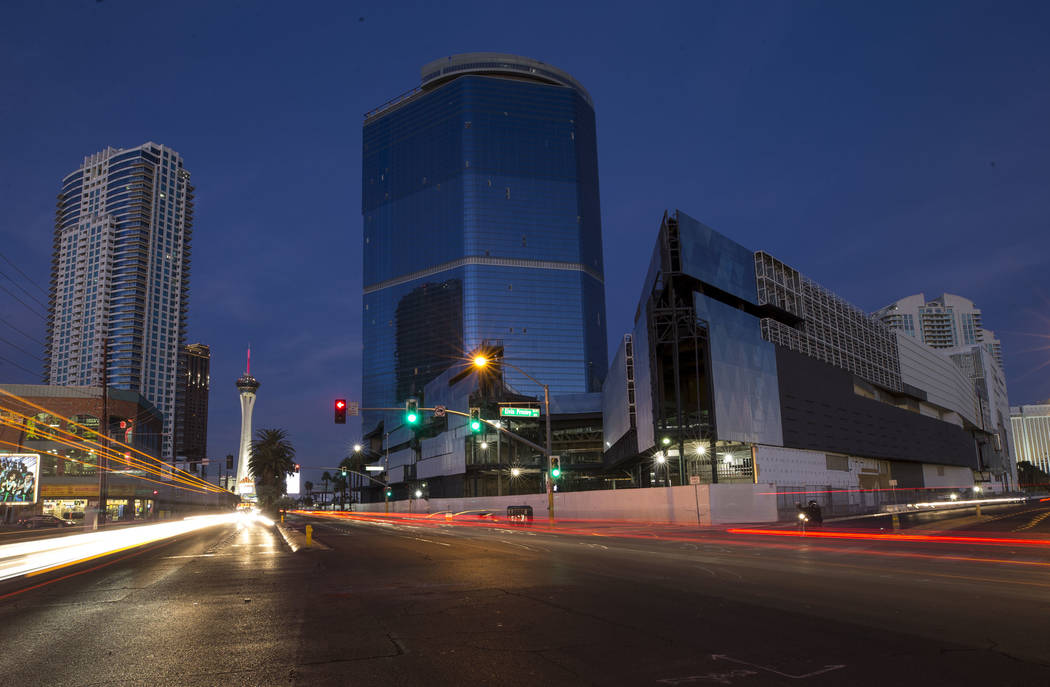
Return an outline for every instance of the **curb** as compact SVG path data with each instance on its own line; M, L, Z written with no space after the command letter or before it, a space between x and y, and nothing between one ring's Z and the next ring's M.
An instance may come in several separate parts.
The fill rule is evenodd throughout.
M312 541L312 546L308 547L306 543L306 536L296 530L290 529L278 522L274 525L294 554L304 549L325 550L330 550L330 547L326 545L314 538Z

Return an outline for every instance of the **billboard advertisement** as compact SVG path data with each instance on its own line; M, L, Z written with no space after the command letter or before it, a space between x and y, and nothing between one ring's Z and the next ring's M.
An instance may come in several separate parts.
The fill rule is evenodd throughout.
M298 495L300 492L300 475L299 471L295 471L295 472L286 476L286 494L291 495Z
M39 454L0 454L0 503L7 505L27 505L37 503L39 490L39 476L40 458Z

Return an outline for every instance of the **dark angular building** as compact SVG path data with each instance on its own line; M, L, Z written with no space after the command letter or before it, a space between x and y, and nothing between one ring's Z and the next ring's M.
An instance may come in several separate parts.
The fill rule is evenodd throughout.
M587 91L570 75L542 62L512 55L473 53L436 60L423 67L420 86L365 115L363 130L363 406L395 407L487 339L503 340L506 359L550 386L552 394L599 391L607 369L606 328L594 108ZM533 384L509 369L507 383L526 392ZM384 419L380 413L364 413L363 431L372 431Z
M1001 461L982 447L999 444L979 421L979 404L968 377L949 359L901 332L896 332L766 252L748 249L680 211L664 215L636 314L635 329L624 337L607 376L603 397L605 470L630 472L636 485L730 482L768 483L785 492L777 505L791 516L796 494L808 494L843 513L869 509L890 489L980 489L997 491L1011 488L1012 477Z
M207 447L208 406L210 382L210 349L208 345L197 343L184 346L180 368L181 374L178 389L176 427L176 452L180 459L190 462L193 471L197 472L197 466L206 457Z

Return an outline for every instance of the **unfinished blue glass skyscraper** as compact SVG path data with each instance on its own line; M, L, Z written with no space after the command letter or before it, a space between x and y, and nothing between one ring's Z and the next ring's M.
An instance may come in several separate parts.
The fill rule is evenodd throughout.
M594 109L589 94L571 75L541 62L511 55L475 53L440 59L423 67L421 86L366 114L363 130L363 407L390 407L421 393L424 385L486 340L502 340L506 359L550 386L551 394L599 391L607 368L605 307ZM508 368L507 383L528 394L532 384ZM373 430L383 415L365 412L364 431Z

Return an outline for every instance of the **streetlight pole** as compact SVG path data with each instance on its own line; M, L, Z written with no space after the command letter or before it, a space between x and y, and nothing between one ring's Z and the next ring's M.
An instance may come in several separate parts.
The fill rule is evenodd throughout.
M546 459L549 463L552 452L552 442L551 419L549 396L549 386L536 379L519 367L506 361L501 355L498 359L500 365L507 365L538 385L542 387L544 392L546 442ZM553 480L548 471L547 476L547 486L549 519L553 524L554 516ZM483 355L478 355L473 358L474 365L479 368L485 367L490 360Z

